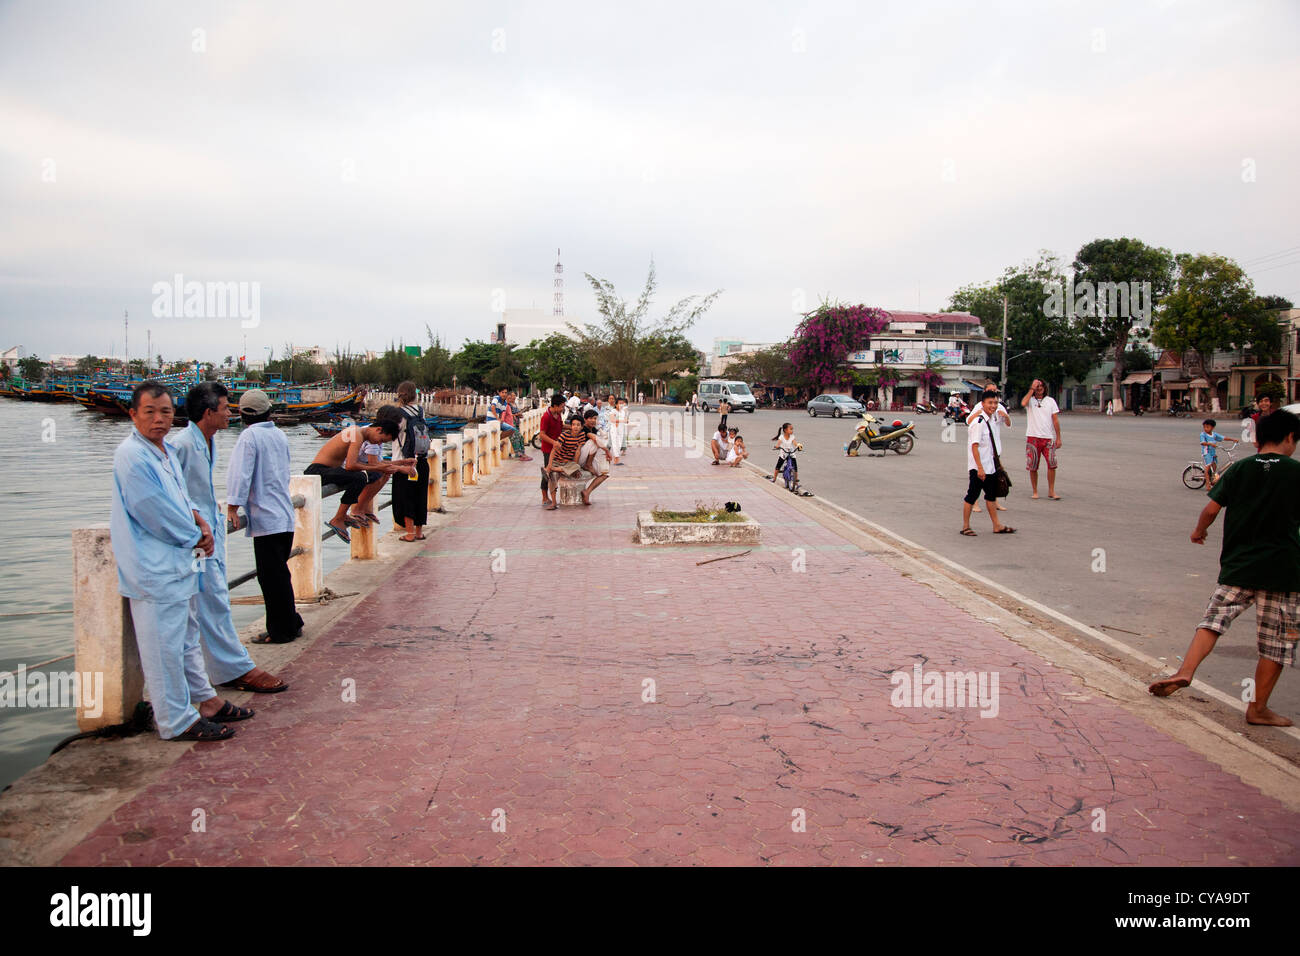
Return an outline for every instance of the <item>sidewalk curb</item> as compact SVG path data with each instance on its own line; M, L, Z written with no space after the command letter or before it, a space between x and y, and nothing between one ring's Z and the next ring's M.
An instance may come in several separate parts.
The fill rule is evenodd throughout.
M1156 699L1149 694L1145 683L1112 662L1047 631L1009 608L994 602L962 582L967 579L1102 643L1121 656L1163 672L1169 669L1164 664L1106 635L983 577L824 498L790 498L788 503L829 527L845 537L860 536L876 546L865 550L914 580L931 588L942 598L998 629L1004 636L1079 679L1084 684L1259 790L1294 810L1300 810L1300 767L1181 701ZM1244 707L1229 697L1196 681L1193 688L1244 714ZM762 488L779 498L789 493L759 477L768 473L747 461ZM956 573L956 577L925 564L926 559ZM992 611L998 618L982 617Z

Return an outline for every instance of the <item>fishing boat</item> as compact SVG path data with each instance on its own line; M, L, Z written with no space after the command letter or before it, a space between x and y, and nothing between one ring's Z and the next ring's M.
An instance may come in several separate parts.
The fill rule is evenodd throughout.
M373 424L373 420L354 421L349 418L336 417L325 423L312 423L312 427L320 437L328 439L338 434L345 428L353 424L363 427L368 427ZM448 416L434 415L425 417L426 425L431 433L445 433L459 430L468 424L469 419Z

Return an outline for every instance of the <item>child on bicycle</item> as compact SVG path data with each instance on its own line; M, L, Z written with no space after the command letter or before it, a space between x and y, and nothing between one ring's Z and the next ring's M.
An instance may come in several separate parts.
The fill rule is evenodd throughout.
M802 451L803 446L794 439L794 431L791 423L783 423L777 435L773 437L773 449L780 450L774 471L769 480L776 482L788 457L792 469L797 479L797 452Z
M1205 419L1203 423L1203 429L1200 440L1202 459L1206 475L1207 488L1212 488L1218 479L1218 472L1217 449L1220 443L1229 442L1236 444L1237 439L1227 439L1215 431L1217 423L1214 419Z

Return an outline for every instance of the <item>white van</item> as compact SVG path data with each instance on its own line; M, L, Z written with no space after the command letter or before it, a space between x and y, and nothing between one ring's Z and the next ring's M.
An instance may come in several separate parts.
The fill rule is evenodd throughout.
M717 410L721 401L725 398L734 411L746 411L753 414L756 404L755 397L746 382L711 379L699 383L698 392L702 408L707 412Z

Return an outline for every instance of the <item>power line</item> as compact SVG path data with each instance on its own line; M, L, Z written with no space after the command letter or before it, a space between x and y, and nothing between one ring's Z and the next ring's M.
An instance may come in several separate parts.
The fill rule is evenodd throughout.
M1241 263L1245 266L1256 263L1261 263L1271 259L1292 254L1300 250L1300 246L1298 246L1254 258Z

